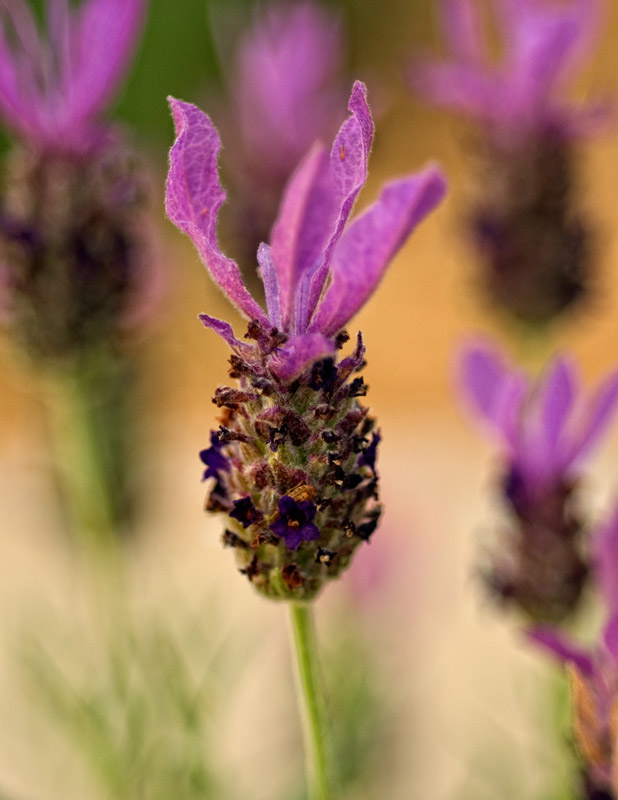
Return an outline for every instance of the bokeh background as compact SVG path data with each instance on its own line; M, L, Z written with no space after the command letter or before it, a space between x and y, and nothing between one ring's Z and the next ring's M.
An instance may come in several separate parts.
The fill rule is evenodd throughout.
M157 310L133 338L139 364L132 445L139 512L136 539L129 552L131 613L92 608L92 584L66 534L37 379L15 353L8 330L0 339L1 406L0 411L0 799L29 800L84 798L302 798L302 752L287 643L285 609L256 596L219 543L220 522L204 515L198 451L207 445L216 410L210 401L215 386L226 381L227 347L196 320L200 311L241 323L210 282L191 245L163 216L163 188L173 132L164 97L169 94L194 102L213 114L225 103L222 60L215 40L224 18L231 31L241 31L260 6L237 0L208 5L200 0L153 0L139 54L112 116L126 124L152 175L152 214L163 278ZM316 607L333 707L340 710L339 737L346 759L348 797L449 800L566 798L573 767L561 697L564 690L554 669L525 646L516 620L495 610L484 595L478 576L479 558L500 522L492 494L493 450L465 420L454 393L453 364L461 340L482 331L510 343L510 330L478 289L476 256L463 237L463 223L473 186L466 128L452 116L428 107L406 87L403 76L414 54L427 47L439 49L432 0L349 1L329 4L343 15L347 27L349 74L364 78L379 110L376 142L360 207L372 201L383 181L437 160L449 176L449 199L414 234L394 262L375 297L356 319L368 346L367 395L384 435L380 462L385 510L382 526L338 585L328 586ZM599 274L595 294L586 308L554 331L556 345L573 350L589 383L618 362L618 203L618 127L581 146L582 200L599 233ZM607 24L599 48L577 90L582 94L618 95L618 7L608 4ZM607 509L618 485L618 437L614 436L593 464L584 493L593 516Z

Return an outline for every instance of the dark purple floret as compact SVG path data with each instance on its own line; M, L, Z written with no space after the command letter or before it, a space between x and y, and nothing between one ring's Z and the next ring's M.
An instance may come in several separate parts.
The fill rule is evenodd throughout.
M234 508L229 514L230 518L235 519L242 524L243 528L247 528L252 524L258 521L262 518L262 514L253 504L251 497L247 496L233 502Z
M332 358L327 358L318 362L313 366L309 383L309 387L317 391L322 391L327 394L332 394L338 375L338 370Z
M269 526L275 535L285 540L286 547L291 550L296 550L303 541L315 541L319 539L320 533L316 525L312 522L316 513L316 507L311 501L305 500L298 502L288 495L284 495L278 502L279 519Z
M230 472L230 466L228 460L222 453L221 448L222 447L218 433L213 431L210 436L211 447L205 449L200 452L199 456L201 460L208 468L204 471L202 481L212 477L219 479L219 471Z
M376 474L375 465L377 454L377 448L381 440L381 436L379 432L373 433L371 442L361 453L358 462L358 467L367 466Z

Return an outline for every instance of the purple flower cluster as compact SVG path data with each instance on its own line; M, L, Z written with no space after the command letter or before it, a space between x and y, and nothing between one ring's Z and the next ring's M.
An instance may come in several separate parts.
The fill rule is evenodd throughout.
M203 323L223 337L232 349L230 376L238 380L238 387L218 387L213 401L224 410L221 427L201 456L215 482L206 509L225 512L234 527L224 533L224 542L234 548L240 569L260 592L275 598L312 599L324 584L347 566L356 548L374 533L380 513L376 459L380 437L368 412L357 400L366 393L366 385L356 374L364 365L365 348L359 332L353 353L339 360L339 352L350 338L343 328L374 292L387 267L414 227L440 202L445 190L444 178L436 167L390 182L371 206L349 223L354 202L367 177L367 162L373 136L373 125L363 84L355 83L349 103L350 115L340 128L330 151L320 143L314 145L291 176L268 244L260 244L257 256L268 309L264 311L246 288L236 264L219 250L216 233L217 215L225 196L216 173L220 139L209 118L192 104L170 100L178 137L171 151L166 203L169 218L192 239L213 279L249 321L245 340L237 339L229 323L201 314Z
M413 81L429 102L458 111L475 123L480 159L479 193L468 221L470 233L484 261L483 278L492 301L520 320L533 324L546 323L583 299L591 281L593 247L587 221L579 206L574 145L577 140L598 131L609 110L600 103L575 105L564 99L564 90L589 54L600 29L602 4L599 0L568 0L559 3L546 0L492 0L490 7L494 14L501 46L500 57L492 58L489 38L484 36L479 0L439 0L440 20L450 57L445 60L425 58L415 70Z
M613 372L586 402L578 401L578 380L574 365L565 357L556 357L541 377L534 381L522 371L509 366L499 351L484 342L467 347L461 358L461 393L472 412L498 441L503 462L501 488L502 499L510 515L510 532L495 554L489 579L494 589L534 619L554 621L562 618L576 606L588 572L582 540L583 528L577 501L577 486L582 463L602 439L618 408L618 372Z
M140 316L153 295L154 284L143 209L146 182L122 136L99 119L127 70L144 18L147 0L86 0L77 5L67 0L48 0L42 29L25 0L12 0L0 6L0 115L17 139L4 167L0 206L0 261L3 265L3 298L19 341L38 362L57 362L109 344L130 323Z

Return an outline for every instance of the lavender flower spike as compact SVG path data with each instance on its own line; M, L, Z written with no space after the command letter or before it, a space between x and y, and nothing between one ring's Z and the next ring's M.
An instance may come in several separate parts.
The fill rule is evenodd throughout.
M582 545L582 523L576 503L578 479L583 461L601 441L618 408L618 372L614 371L585 402L578 400L578 380L574 365L564 356L556 357L540 378L534 381L518 369L509 366L500 352L491 345L479 342L465 348L460 363L460 385L463 398L472 412L498 441L504 466L500 494L510 516L511 528L503 546L495 553L489 581L498 595L514 604L535 620L554 621L561 619L577 605L588 571Z
M574 737L583 762L587 796L618 797L618 729L616 725L618 712L618 504L609 521L602 525L593 540L595 574L606 611L605 624L594 649L585 649L550 627L535 627L528 632L529 639L568 666L571 688Z
M577 105L565 99L564 91L590 53L601 29L603 0L492 0L489 4L495 19L501 47L500 58L494 59L484 35L479 0L437 0L443 34L450 52L445 61L427 56L418 63L411 80L430 103L461 112L476 126L481 169L478 196L469 220L470 233L485 262L485 282L491 298L517 318L529 323L546 323L583 298L591 280L591 247L587 221L579 207L574 146L579 138L597 133L609 116L607 107L599 103Z
M216 481L206 508L227 513L234 531L226 531L224 542L234 546L242 570L259 590L270 597L308 599L348 564L355 548L375 530L379 511L375 463L378 435L368 438L375 423L356 399L367 392L362 378L351 376L363 367L365 349L359 333L353 353L339 362L337 352L350 337L342 330L376 288L386 268L415 226L437 205L446 190L441 173L436 167L389 183L375 203L348 225L354 202L365 181L373 128L364 85L355 83L349 103L350 115L341 128L330 151L316 144L296 170L287 187L269 245L261 244L257 256L268 308L264 312L245 287L236 264L221 253L216 236L217 212L225 197L217 175L218 136L208 117L191 104L170 100L177 131L167 185L167 212L172 222L191 237L214 280L250 322L244 340L237 339L228 323L201 314L202 322L222 336L232 349L230 376L239 379L239 388L220 387L212 399L225 410L217 440L217 453L207 451L206 464L214 469L222 456L230 471L216 469Z
M26 0L1 0L0 9L0 112L6 123L33 146L44 151L82 153L97 145L107 132L97 124L96 117L106 106L126 71L141 29L147 0L85 0L77 8L67 0L46 0L47 38L40 32Z

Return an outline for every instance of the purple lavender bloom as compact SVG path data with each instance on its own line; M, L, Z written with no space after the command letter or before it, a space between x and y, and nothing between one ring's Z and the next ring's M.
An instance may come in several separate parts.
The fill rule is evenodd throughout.
M601 28L603 3L598 0L569 0L565 2L542 0L493 0L492 5L502 48L499 60L491 58L489 41L484 39L479 0L438 0L442 31L453 59L444 61L428 59L417 68L414 80L418 88L432 103L454 109L491 128L494 135L515 139L549 131L558 138L577 136L595 129L602 111L598 104L575 106L564 101L561 94L569 81L573 79L592 50Z
M488 267L485 279L491 298L515 316L529 323L546 322L581 300L589 284L592 252L587 222L578 206L573 145L577 139L595 133L608 117L608 108L598 103L577 105L564 100L564 88L576 75L591 50L601 28L602 4L599 0L569 0L555 3L544 0L493 0L492 5L502 47L500 59L491 58L489 42L485 40L478 0L438 0L441 24L451 57L443 61L427 58L418 65L413 79L416 86L432 104L448 107L469 117L477 127L482 174L479 181L479 196L470 219L470 232Z
M167 212L171 220L193 240L212 278L249 321L246 337L238 340L229 324L202 313L202 322L223 337L232 349L230 376L239 380L240 388L219 387L213 401L226 411L220 437L231 473L218 475L216 500L206 506L229 511L219 496L236 504L249 494L257 512L247 526L237 513L232 519L240 545L234 547L239 567L257 589L270 597L308 600L350 563L354 550L374 533L380 513L375 465L378 435L369 440L375 422L357 400L367 392L363 379L353 376L363 368L365 348L359 332L353 352L339 361L338 353L350 336L342 329L374 292L386 268L415 226L438 204L445 191L444 179L436 167L390 182L373 204L348 225L354 201L365 181L373 128L364 85L355 83L349 103L350 116L341 127L330 152L322 144L313 147L297 169L287 186L269 244L260 244L257 256L265 291L267 312L262 309L244 285L237 264L220 252L216 235L217 213L225 197L217 176L218 135L208 117L191 104L170 100L177 131L167 185ZM359 457L365 444L369 452Z
M536 620L557 620L569 613L577 603L587 575L587 568L582 545L582 524L576 501L576 491L582 463L601 441L618 408L618 372L613 372L585 402L578 400L578 379L574 365L564 356L557 356L539 379L533 381L528 375L509 365L497 349L484 343L477 343L465 349L460 362L460 383L462 396L472 412L498 441L504 463L500 494L511 516L512 529L503 546L494 556L490 579L493 588L505 599L513 602Z
M316 513L316 507L310 500L304 500L299 502L286 494L278 501L279 518L268 527L276 536L285 540L286 547L290 550L296 550L303 541L317 541L320 536L319 528L313 523Z
M0 2L0 116L17 137L4 168L0 214L0 260L5 266L6 279L2 285L14 330L26 350L39 361L63 359L108 342L138 320L151 303L158 280L144 212L145 179L122 135L99 119L125 73L144 19L147 0L84 0L78 6L68 0L47 0L43 30L25 0Z
M126 71L140 33L147 0L85 0L76 8L67 0L48 0L46 7L47 37L41 33L26 0L5 0L0 8L0 112L6 123L35 148L49 152L81 154L101 143L108 134L95 120L109 102Z
M576 744L585 766L586 782L590 797L596 796L593 792L609 791L611 797L618 796L618 730L617 723L618 701L618 504L609 521L601 526L593 539L594 572L605 608L605 622L595 648L586 649L551 627L535 627L528 632L529 639L568 666L573 706L573 727Z

